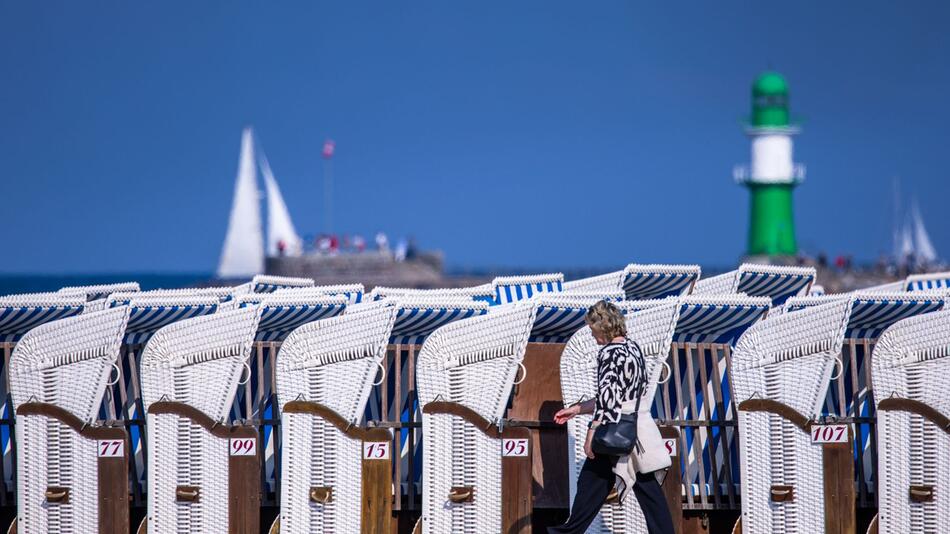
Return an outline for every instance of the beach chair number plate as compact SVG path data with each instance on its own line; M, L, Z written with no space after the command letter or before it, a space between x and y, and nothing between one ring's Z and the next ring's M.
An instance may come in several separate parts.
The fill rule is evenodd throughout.
M848 439L848 432L847 425L814 425L811 429L811 440L813 444L832 443L846 443Z
M124 440L97 440L97 456L101 458L120 458L124 456Z
M502 439L502 457L528 457L528 439Z
M674 437L670 439L664 439L664 444L667 451L670 456L676 456L677 448L677 441Z
M256 438L230 438L229 442L230 448L230 456L256 456Z
M386 460L390 459L390 442L363 442L363 459L372 460Z

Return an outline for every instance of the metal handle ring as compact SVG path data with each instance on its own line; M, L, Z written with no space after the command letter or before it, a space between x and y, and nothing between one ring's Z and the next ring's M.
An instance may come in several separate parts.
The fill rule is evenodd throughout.
M375 387L381 385L385 381L386 375L386 371L384 367L381 362L377 361L375 362L379 369L379 380L371 384Z
M665 380L658 380L658 384L665 384L671 380L672 376L672 371L670 366L666 361L662 361L661 363L666 370L666 376Z
M843 374L843 362L839 356L834 357L835 362L835 366L839 372L837 374L832 376L831 379L832 381L840 378Z
M243 380L239 380L238 385L245 385L249 383L251 376L252 371L251 370L249 363L245 361L242 363L243 367L246 371L246 376ZM245 374L242 370L242 378Z
M107 381L107 386L113 386L117 384L120 380L121 376L121 371L117 364L114 361L111 365L115 372L115 381ZM110 370L110 377L112 376L112 372Z
M527 370L522 362L518 362L518 364L522 372L522 376L521 380L516 380L513 385L518 385L522 383L523 383L526 378L527 374Z

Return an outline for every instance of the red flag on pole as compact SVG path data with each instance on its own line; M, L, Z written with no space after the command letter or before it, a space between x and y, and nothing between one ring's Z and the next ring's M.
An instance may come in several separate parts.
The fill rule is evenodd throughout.
M333 155L335 148L335 142L331 139L327 139L323 146L322 155L324 159L330 159Z

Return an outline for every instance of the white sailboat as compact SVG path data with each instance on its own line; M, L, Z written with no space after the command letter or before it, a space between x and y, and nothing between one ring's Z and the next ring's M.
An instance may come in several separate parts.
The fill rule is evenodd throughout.
M254 152L253 134L251 128L245 128L242 137L240 160L228 228L217 272L218 278L242 278L262 273L264 269L264 250Z
M267 159L262 150L258 149L258 160L265 184L267 201L268 222L267 235L267 255L272 256L282 255L291 256L299 256L303 251L303 241L296 232L288 210ZM283 250L281 251L281 243L283 243Z
M930 239L922 219L916 200L912 206L911 217L911 221L913 226L914 246L914 252L917 262L922 265L932 265L936 263L938 259L937 253Z
M260 196L257 180L257 165L259 165L265 182L268 215L267 242L267 255L274 256L281 254L279 243L283 242L283 255L297 256L302 253L302 241L295 229L288 210L267 159L258 146L256 159L253 131L249 127L243 131L239 166L228 228L217 272L218 278L244 278L264 272L265 249L260 208Z

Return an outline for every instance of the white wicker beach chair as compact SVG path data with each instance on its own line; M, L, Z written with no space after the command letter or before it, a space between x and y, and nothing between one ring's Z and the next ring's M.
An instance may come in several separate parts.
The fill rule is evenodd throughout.
M689 294L700 276L701 271L699 265L628 264L623 270L587 278L565 282L563 287L565 292L584 291L624 291L626 300L637 300L658 299Z
M654 410L659 419L678 429L677 448L683 485L682 490L686 504L694 506L719 506L737 503L739 473L734 458L738 445L734 428L735 412L728 367L732 346L745 330L768 315L772 300L766 297L750 297L743 295L700 296L689 295L678 299L680 310L673 336L673 348L669 358L670 377L657 395ZM625 301L620 308L628 312L665 305L667 300Z
M950 311L940 311L899 321L884 332L873 352L873 383L878 402L878 471L879 533L950 533L950 398L947 394L950 378Z
M385 298L409 296L414 297L429 297L433 298L454 297L465 297L473 300L486 301L493 301L494 291L490 283L479 286L463 288L416 289L406 288L400 288L377 286L369 293L369 300L380 300Z
M346 296L348 304L356 304L362 302L364 295L364 286L361 284L340 284L338 285L331 285L307 287L298 287L277 289L274 293L278 295L290 294L299 295L337 295Z
M947 301L947 294L926 291L881 293L862 291L848 294L790 298L784 306L786 313L793 313L797 310L838 300L850 300L851 304L845 336L845 343L840 359L842 365L835 379L829 384L828 393L825 399L822 415L838 418L851 418L856 444L855 471L858 475L858 501L865 503L873 499L875 493L877 453L876 449L875 408L875 396L871 382L871 351L882 332L891 325L905 318L929 313L942 309Z
M789 297L807 295L816 277L816 270L812 267L796 267L750 264L742 264L739 269L698 281L693 291L694 295L719 295L735 293L743 293L750 296L767 296L771 298L774 306L782 305Z
M647 368L648 384L645 398L652 399L669 352L675 325L680 311L680 304L675 300L669 300L660 305L628 313L626 317L628 336L640 345ZM565 406L596 397L597 356L599 348L590 332L590 328L585 326L572 336L565 347L561 361L561 384ZM631 494L623 503L604 506L594 523L587 529L588 533L647 533L646 524L636 499ZM570 478L571 482L570 490L572 501L576 494L576 482L585 458L583 447L588 425L593 415L585 414L568 421Z
M459 533L486 534L508 532L502 527L507 521L530 514L530 499L502 498L502 436L494 425L503 416L528 340L536 309L534 303L519 303L495 308L487 315L455 322L438 329L425 341L417 362L417 384L420 403L423 407L423 493L422 532L429 534ZM517 435L527 438L527 429L507 429L525 431ZM530 457L525 475L530 479ZM480 428L471 421L479 421Z
M260 479L257 431L252 427L228 426L225 422L251 350L261 311L259 307L246 307L182 321L164 327L153 335L144 349L141 366L143 401L148 414L148 533L234 532L255 531L259 523Z
M271 293L279 289L313 287L315 282L312 279L306 278L266 275L255 275L249 283L244 285L249 287L249 292L256 293Z
M862 289L863 292L907 292L924 291L945 290L950 287L950 272L937 272L935 273L928 273L908 275L905 279L894 282L883 284Z
M361 429L360 425L370 392L381 367L399 307L382 306L371 310L310 323L294 330L284 342L277 358L277 386L282 415L282 453L280 530L285 533L343 533L380 532L381 523L388 524L392 497L390 447L392 437L387 429ZM383 487L363 488L364 474L363 443L375 444L384 458L372 460L368 468L379 471L372 463L385 459L382 469L387 481ZM378 523L362 524L360 511L367 505L370 497L374 497ZM385 490L382 500L369 492Z
M386 421L398 428L394 445L397 478L395 484L397 500L402 495L413 499L421 489L420 479L422 474L420 467L425 464L422 455L422 433L413 428L413 423L421 420L421 409L415 394L416 375L414 371L418 353L427 336L440 327L449 323L486 314L489 309L489 301L475 301L468 297L424 291L408 293L400 297L390 297L380 300L371 300L347 307L347 315L373 311L383 307L394 307L398 311L389 341L388 354L383 364L385 368L384 383L372 390L365 414L366 421Z
M811 443L809 420L819 417L831 376L843 345L852 303L850 299L843 299L789 313L778 314L750 327L739 340L732 358L732 382L739 405L738 421L739 425L743 532L747 534L821 532L825 530L825 501L822 472L822 448Z
M562 291L564 277L562 273L553 273L536 275L496 277L492 282L495 304L506 304L530 298L536 294Z
M71 286L60 289L59 292L65 295L80 296L84 296L88 302L103 299L113 293L120 292L136 292L140 290L138 282L124 282L122 283L105 284L82 286Z
M121 532L128 529L127 488L127 461L118 449L127 448L127 436L122 428L90 427L96 420L106 387L118 356L130 309L124 307L58 320L38 326L25 334L17 345L10 360L9 379L13 403L16 408L18 529L19 533L74 532ZM100 458L99 446L105 444L118 458ZM118 500L124 510L110 509L106 502Z

